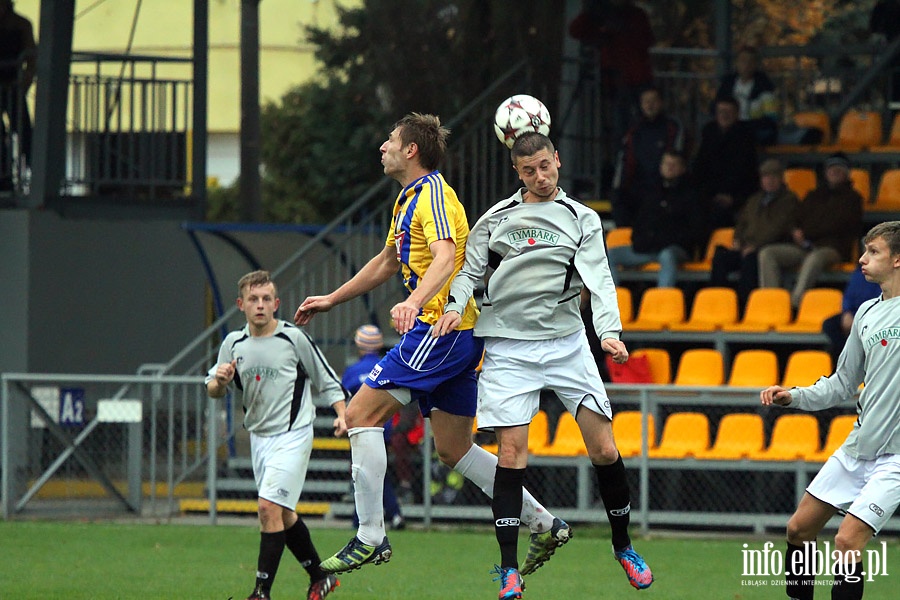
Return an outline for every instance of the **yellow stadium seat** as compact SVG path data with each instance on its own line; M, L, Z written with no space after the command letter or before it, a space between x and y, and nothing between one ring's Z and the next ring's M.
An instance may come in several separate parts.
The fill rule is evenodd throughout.
M812 169L806 168L789 168L784 171L784 178L786 187L794 192L800 200L803 200L808 193L816 188L817 184L816 172Z
M741 351L735 356L727 385L737 387L745 387L762 388L777 384L779 380L778 375L778 363L776 354L772 350L758 349Z
M818 422L814 416L802 414L787 414L779 416L776 420L769 445L764 450L751 454L750 458L754 460L804 460L808 456L815 454L819 449L819 433Z
M816 151L823 152L833 152L838 151L853 152L858 151L881 144L882 136L882 122L880 113L872 111L849 110L844 115L839 123L837 135L833 144L819 145Z
M868 211L877 211L900 212L900 169L889 169L882 174L877 193L874 202L865 204L864 209Z
M680 288L662 288L658 287L645 289L641 299L636 319L627 325L623 325L623 330L663 330L673 323L678 323L684 321L685 310L683 293Z
M885 144L874 146L870 148L870 152L900 152L900 112L897 112L893 118L891 130L889 133L888 138Z
M671 383L671 362L669 354L667 350L659 348L642 348L632 352L630 356L635 357L645 356L649 361L651 377L654 384L660 384L665 385Z
M529 427L528 444L528 449L530 453L534 454L549 445L549 432L548 417L546 412L542 410L538 410L531 422Z
M764 445L764 425L761 415L746 413L726 414L719 423L716 439L711 448L697 455L697 458L723 460L738 460L747 458L763 449Z
M574 417L568 412L564 412L560 416L552 443L543 449L535 451L534 454L538 455L553 456L587 456L587 451L580 430Z
M791 319L790 293L786 289L778 288L756 288L751 291L748 298L743 319L738 323L730 325L725 325L721 328L726 332L767 332L778 326L788 324Z
M799 350L793 352L788 358L781 386L785 388L812 386L820 377L831 375L832 371L832 361L829 353L821 350Z
M682 263L679 268L685 271L703 272L710 271L712 266L712 260L717 247L722 246L729 249L733 247L734 232L734 228L718 228L713 231L708 242L703 260L697 261L690 261Z
M631 245L632 228L628 227L617 227L606 232L606 248L612 248Z
M708 287L698 291L694 298L689 319L683 323L674 323L668 328L672 331L687 331L710 332L720 329L727 324L734 324L738 317L738 301L736 291L730 288L718 287Z
M682 354L674 380L674 385L691 386L719 386L723 384L724 376L723 358L720 352L714 349L689 349Z
M807 460L818 462L825 462L844 442L854 427L857 420L857 415L840 415L833 418L829 426L825 443L820 451L811 455L807 456Z
M842 294L839 290L827 288L814 288L806 290L803 296L795 319L790 323L774 327L776 332L791 333L821 333L822 324L826 319L841 312L842 300Z
M640 455L642 450L642 413L638 411L623 411L614 414L612 421L612 429L615 442L621 456L626 458ZM648 449L655 449L655 428L653 414L648 414Z
M709 448L709 421L705 414L693 412L678 412L670 415L666 420L659 445L648 452L651 458L666 459L681 459L691 456L696 456Z
M871 197L871 185L870 174L867 169L857 168L853 168L850 172L850 176L853 188L863 197L864 205L870 203Z
M620 319L623 324L630 323L634 319L632 294L630 289L622 286L616 286L616 292Z

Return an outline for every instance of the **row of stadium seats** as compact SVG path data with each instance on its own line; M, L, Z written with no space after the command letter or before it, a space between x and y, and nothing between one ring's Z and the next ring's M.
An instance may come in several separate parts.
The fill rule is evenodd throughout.
M881 114L876 111L849 110L843 116L838 126L837 134L833 138L829 115L823 111L801 111L793 115L793 122L800 127L820 129L823 134L822 143L815 145L804 144L796 145L780 145L768 148L771 153L801 153L816 152L827 153L841 151L849 153L864 151L876 153L891 153L900 152L900 112L894 117L891 128L886 137L882 137L883 124Z
M649 288L643 292L636 316L633 311L633 298L629 288L620 286L616 288L622 325L625 331L647 331L708 332L720 330L727 332L754 333L773 331L783 333L819 333L824 320L841 312L842 293L838 290L827 288L813 288L806 291L797 310L796 317L792 317L789 291L782 288L758 288L753 290L748 298L743 318L738 320L738 298L734 289L713 287L700 289L694 298L689 317L685 319L685 303L683 290L679 288Z
M869 170L860 168L853 168L850 173L853 186L860 194L864 201L863 208L865 212L900 212L900 169L895 168L886 170L881 176L876 192L873 197L871 178ZM816 171L812 168L794 167L785 170L785 183L802 201L810 191L816 188L818 183Z
M809 386L821 377L831 375L833 367L831 356L827 351L809 349L793 351L788 357L783 376L779 378L778 360L774 351L766 349L750 349L737 352L726 380L723 355L717 349L699 348L689 349L682 354L673 380L671 376L671 360L667 350L660 348L643 348L631 352L632 359L647 357L652 384L692 386L722 386L762 388L778 384L785 388Z

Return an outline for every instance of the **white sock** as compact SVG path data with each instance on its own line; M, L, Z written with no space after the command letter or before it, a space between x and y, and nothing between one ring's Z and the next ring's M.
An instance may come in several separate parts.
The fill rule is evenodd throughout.
M498 461L495 456L474 443L453 468L474 483L489 497L493 497L494 478ZM532 532L540 533L548 530L552 527L554 516L534 498L528 490L523 487L523 500L521 522L527 525Z
M385 535L385 529L383 511L383 486L387 465L387 458L382 427L358 427L349 429L348 433L351 447L351 467L356 509L359 520L358 539L365 544L376 546L382 542Z

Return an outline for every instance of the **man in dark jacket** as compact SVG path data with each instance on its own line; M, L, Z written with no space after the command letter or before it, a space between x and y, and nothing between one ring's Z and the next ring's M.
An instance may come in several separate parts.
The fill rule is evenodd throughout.
M853 187L850 178L850 162L845 154L838 152L825 159L825 184L810 192L799 205L791 243L772 244L761 249L759 255L760 287L781 287L782 270L800 267L791 295L792 306L798 307L805 291L814 286L819 275L830 266L840 261L849 261L861 230L863 198Z
M779 116L778 111L778 101L772 81L759 67L759 57L756 48L745 46L738 51L735 61L735 72L723 77L715 98L734 97L739 103L739 118L752 128L757 142L761 145L770 145L776 143L778 132L777 124Z

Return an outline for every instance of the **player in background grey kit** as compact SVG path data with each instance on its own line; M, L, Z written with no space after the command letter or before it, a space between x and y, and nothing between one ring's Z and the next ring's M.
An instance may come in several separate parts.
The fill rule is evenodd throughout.
M760 393L761 403L810 411L825 409L853 399L863 381L865 385L856 404L858 419L844 444L834 452L808 487L787 527L787 552L785 556L786 594L796 600L812 600L815 587L813 565L806 564L818 534L838 511L844 515L834 540L835 553L840 552L839 561L830 556L823 557L830 565L837 562L832 600L862 599L866 576L863 572L862 553L869 541L889 520L900 502L900 356L900 221L890 221L874 226L864 238L865 251L859 260L865 280L879 284L882 294L863 303L856 313L848 340L840 356L834 373L807 387L787 389L772 385Z
M321 600L339 585L336 577L321 570L319 557L306 526L295 510L304 484L312 447L316 399L329 403L337 414L334 424L336 436L345 433L344 413L347 394L333 370L310 337L294 325L274 317L279 304L276 288L267 271L255 271L239 279L237 305L246 316L247 326L228 334L221 345L216 365L211 368L206 378L208 394L215 398L223 397L233 382L244 411L244 425L250 434L253 470L258 491L258 511L261 533L256 585L248 600L267 600L285 547L291 551L310 576L307 600Z
M538 410L541 389L553 390L577 421L598 477L598 487L611 525L614 556L625 570L631 585L640 590L650 586L654 577L642 557L633 550L628 532L630 497L625 468L612 436L610 403L589 347L580 310L582 291L587 290L593 308L593 325L604 349L617 362L626 362L629 353L620 338L621 328L615 289L607 262L600 219L595 211L568 197L558 184L560 162L550 138L532 131L519 136L511 150L513 166L525 187L488 210L472 228L467 244L465 264L451 285L449 301L435 329L440 336L453 331L476 285L489 275L475 335L485 339L485 356L478 388L478 427L494 429L500 445L492 506L502 563L496 568L501 584L500 600L522 597L521 574L528 574L527 566L518 572L517 542L523 480L528 456L527 444L529 423Z

